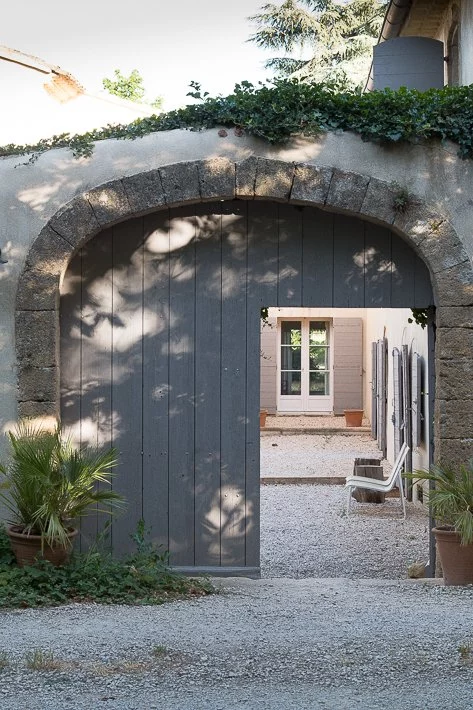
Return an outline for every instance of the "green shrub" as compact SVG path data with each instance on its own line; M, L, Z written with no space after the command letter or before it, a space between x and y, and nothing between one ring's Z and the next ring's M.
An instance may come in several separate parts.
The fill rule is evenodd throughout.
M144 539L144 527L142 523L134 537L137 547L137 551L122 562L96 550L83 554L73 554L70 563L61 567L55 567L46 561L38 561L35 565L19 568L7 553L8 539L4 528L0 528L0 607L31 607L62 604L69 602L87 602L131 604L159 604L178 598L213 593L212 585L208 581L188 578L169 570L167 553L162 553Z

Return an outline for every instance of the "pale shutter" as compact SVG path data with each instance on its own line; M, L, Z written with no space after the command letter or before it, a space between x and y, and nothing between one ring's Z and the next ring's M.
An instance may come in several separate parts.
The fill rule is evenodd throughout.
M378 446L381 450L385 458L386 455L386 402L387 398L386 391L386 362L387 340L384 338L377 341L377 396L377 438Z
M333 408L335 414L341 414L346 409L363 409L363 367L362 360L363 352L362 319L358 318L333 318Z
M411 371L409 359L409 349L407 345L402 345L402 391L403 425L403 443L407 443L409 447L409 451L406 458L405 471L412 471L412 433L411 410L411 388L410 375Z
M394 458L397 458L402 445L402 416L401 412L402 384L402 365L401 354L398 348L394 348L392 352L393 360L393 411L392 420L394 427Z
M373 341L371 345L372 357L372 369L371 392L371 434L373 439L377 439L377 365L377 343Z
M421 358L417 353L413 353L411 361L411 375L412 379L411 398L412 428L412 444L414 448L420 446L422 440L421 411L422 396L421 391L421 372L422 362Z

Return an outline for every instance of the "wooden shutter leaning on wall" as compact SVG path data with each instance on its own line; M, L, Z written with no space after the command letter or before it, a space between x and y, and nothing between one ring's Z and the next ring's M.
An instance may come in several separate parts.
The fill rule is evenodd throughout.
M372 374L371 385L371 434L373 439L377 440L377 429L378 421L377 416L378 412L377 403L377 343L372 341L371 345L372 365L371 370Z
M377 438L378 446L382 452L384 457L386 456L386 404L387 400L386 379L386 364L387 342L387 338L382 338L377 341Z
M342 414L345 409L363 409L363 355L362 318L333 318L333 408L335 414Z
M394 348L392 352L393 362L393 409L392 422L394 426L394 458L397 458L403 442L402 417L402 364L401 353L398 348Z

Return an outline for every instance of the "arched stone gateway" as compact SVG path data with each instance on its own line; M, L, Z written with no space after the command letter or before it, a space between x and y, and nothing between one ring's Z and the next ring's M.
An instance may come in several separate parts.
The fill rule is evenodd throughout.
M392 235L392 244L406 242L428 267L437 316L435 454L446 459L463 459L472 453L473 396L469 384L473 370L473 275L469 259L451 224L438 212L420 200L411 198L405 211L401 213L394 209L397 188L374 178L311 164L298 164L253 157L236 164L224 158L179 163L107 183L75 198L52 217L31 247L17 291L16 336L20 415L59 417L60 346L59 309L60 285L73 255L93 237L104 231L104 244L109 227L146 214L158 218L161 211L199 203L215 203L195 208L196 213L217 212L216 202L233 206L248 200L247 214L258 214L257 204L250 208L250 202L260 200L292 206L305 206L320 214L343 215L379 225ZM218 501L211 500L217 489L205 489L207 478L192 479L194 494L187 527L196 535L196 510L207 505L200 523L200 545L189 546L182 524L180 533L170 534L174 547L175 563L185 566L214 569L221 565L229 573L239 570L256 572L259 564L258 470L251 463L251 440L257 430L251 421L254 414L245 411L246 445L241 450L241 462L251 473L243 475L237 487L231 482L225 490L221 464L216 469L211 459L201 461L218 479ZM246 251L243 278L247 280L248 268L261 269L261 264ZM258 323L260 306L277 304L264 302L256 295L251 317ZM168 528L175 512L166 507L159 513L166 516ZM116 535L120 547L124 547L128 529ZM176 478L174 496L179 498L179 485L188 485ZM430 304L421 300L398 305L424 306ZM184 465L186 446L182 446L184 459L175 462L178 467ZM175 298L190 298L177 289ZM235 396L235 387L229 387L228 398ZM232 438L227 445L239 447ZM147 505L142 504L137 519Z

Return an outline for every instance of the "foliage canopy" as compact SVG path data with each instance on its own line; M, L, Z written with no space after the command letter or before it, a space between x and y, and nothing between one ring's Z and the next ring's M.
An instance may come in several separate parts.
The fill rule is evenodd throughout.
M249 18L256 26L256 31L248 39L262 48L282 52L283 56L271 58L266 63L266 67L275 71L277 76L298 78L304 81L331 81L344 88L360 85L368 74L373 47L379 34L386 7L386 0L349 0L342 2L335 0L286 0L278 5L271 3L262 6L259 13Z

